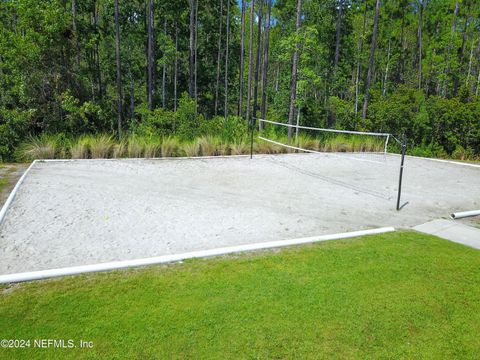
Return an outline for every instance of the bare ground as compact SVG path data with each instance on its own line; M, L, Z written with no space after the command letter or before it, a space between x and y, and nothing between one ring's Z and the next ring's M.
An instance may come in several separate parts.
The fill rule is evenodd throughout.
M5 185L0 186L0 207L3 205L19 178L23 175L24 171L28 168L29 164L17 163L19 164L0 164L0 180L2 184L5 182Z

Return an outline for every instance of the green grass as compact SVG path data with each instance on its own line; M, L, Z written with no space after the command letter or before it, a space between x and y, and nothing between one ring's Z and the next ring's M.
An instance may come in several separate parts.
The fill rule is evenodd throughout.
M9 183L7 178L1 177L0 178L0 192L3 191L4 187L8 185L8 183Z
M331 242L260 253L190 261L180 264L73 277L0 288L0 339L68 339L93 341L94 349L0 349L0 358L139 358L211 358L216 359L235 358L360 358L389 358L474 359L480 357L480 252L430 236L404 232Z

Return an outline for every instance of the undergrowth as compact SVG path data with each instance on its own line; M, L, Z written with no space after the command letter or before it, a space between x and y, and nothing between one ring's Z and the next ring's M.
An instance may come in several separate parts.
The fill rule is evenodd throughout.
M233 141L227 141L220 136L208 135L198 137L192 140L183 140L174 136L141 135L134 134L119 140L108 134L84 135L70 140L60 135L50 135L44 134L38 137L31 137L18 148L16 154L16 161L30 161L34 159L52 159L67 158L78 159L111 158L149 158L172 157L218 156L227 155L245 155L250 153L250 139L246 136ZM291 146L319 152L384 152L384 138L379 137L337 134L333 135L328 134L321 137L315 137L303 134L293 135L290 141ZM253 152L260 154L278 154L296 152L297 150L256 138L253 147ZM288 144L287 134L278 134L267 131L263 136L277 143ZM460 149L450 157L461 160L478 160L471 154ZM448 157L430 152L421 152L416 148L412 148L408 153L415 155L437 157ZM389 149L393 152L398 152L393 143Z

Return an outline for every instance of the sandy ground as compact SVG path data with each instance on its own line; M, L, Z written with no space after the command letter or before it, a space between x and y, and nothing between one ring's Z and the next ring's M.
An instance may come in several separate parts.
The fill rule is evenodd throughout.
M246 157L152 160L99 160L68 162L40 162L35 165L25 179L0 229L0 274L4 274L120 260L125 260L264 241L280 240L385 226L410 227L441 217L447 217L452 211L480 209L480 169L407 157L405 172L403 200L410 202L399 213L395 210L399 165L399 156L361 155L360 160L342 156L303 154L284 155L258 155L252 160Z

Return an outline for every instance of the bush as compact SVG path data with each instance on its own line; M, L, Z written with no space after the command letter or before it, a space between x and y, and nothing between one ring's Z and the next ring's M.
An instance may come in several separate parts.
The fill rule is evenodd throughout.
M166 136L175 133L175 113L160 108L150 111L144 105L137 108L136 112L140 115L141 121L140 123L136 123L131 124L132 132L140 136L152 137L153 136Z
M195 101L189 97L187 93L183 93L181 99L180 97L179 105L174 117L175 125L175 134L183 140L192 140L200 135L200 130L204 124L205 121L203 115L197 114L196 105Z
M21 111L19 110L8 110L4 108L0 108L0 162L9 161L19 157L13 154L18 146L27 135L29 124L35 112L34 110Z
M22 143L19 148L16 155L17 160L22 161L30 161L38 159L53 159L57 157L64 157L65 155L64 138L60 135L55 135L43 134L38 137L30 137L27 142Z

